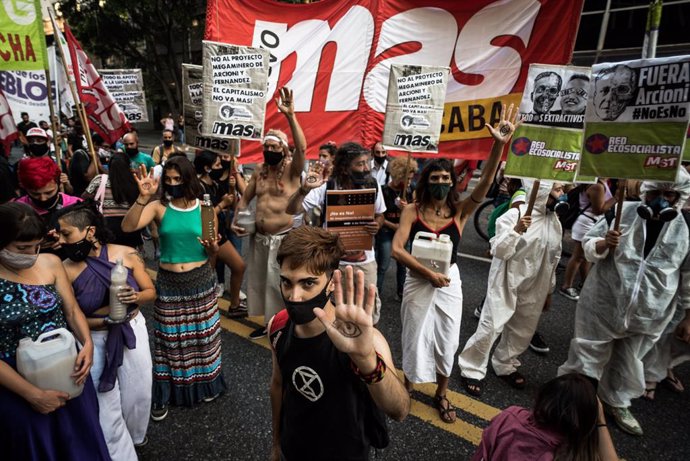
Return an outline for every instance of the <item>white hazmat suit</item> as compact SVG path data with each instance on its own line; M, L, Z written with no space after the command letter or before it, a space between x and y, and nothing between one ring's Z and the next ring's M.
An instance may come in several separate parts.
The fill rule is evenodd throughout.
M568 359L558 370L559 375L576 372L599 380L599 397L612 407L625 408L630 407L630 400L643 394L645 386L643 358L663 333L674 314L674 299L677 293L678 309L690 309L690 233L682 215L663 225L655 244L645 259L644 249L647 232L646 220L637 215L638 203L624 203L621 221L619 245L612 252L608 249L601 254L596 251L597 242L602 241L612 224L603 218L586 234L582 243L586 259L595 263L586 280L576 309L574 337L571 341ZM682 168L675 183L642 183L642 196L650 190L677 191L681 197L676 203L677 210L690 196L690 175Z
M552 183L542 182L534 206L531 225L524 234L517 233L514 228L527 209L527 204L509 210L496 221L496 235L491 239L492 264L489 272L487 293L477 329L458 358L458 363L463 377L480 380L485 378L491 348L498 336L503 335L493 355L492 366L497 375L501 376L513 373L521 363L516 358L526 350L535 331L547 296L555 285L555 270L561 255L562 229L556 213L546 211L546 204L552 188Z

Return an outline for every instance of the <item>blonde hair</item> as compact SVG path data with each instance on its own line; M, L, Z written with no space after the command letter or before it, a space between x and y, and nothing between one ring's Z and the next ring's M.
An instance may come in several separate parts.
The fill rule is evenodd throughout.
M406 167L407 169L407 173L412 172L416 172L418 168L418 165L415 159L410 159L409 169L407 166L407 157L402 156L400 157L396 157L389 163L388 167L390 175L392 180L397 181L404 181L405 179Z

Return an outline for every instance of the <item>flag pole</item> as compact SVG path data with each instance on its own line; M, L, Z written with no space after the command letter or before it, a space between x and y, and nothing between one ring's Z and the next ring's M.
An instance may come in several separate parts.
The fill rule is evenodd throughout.
M49 70L50 65L49 64L45 70L45 72L47 83L47 87L50 117L51 121L51 127L53 134L52 140L54 145L57 164L62 173L62 154L58 143L57 142L57 129L58 127L55 118L55 113L52 98L51 98L53 89L52 86L50 68Z
M60 39L56 40L57 47L65 73L67 77L71 93L76 104L79 117L84 129L84 134L86 138L89 151L92 158L95 164L98 171L98 162L91 137L87 114L76 89L74 78L70 74L68 69L64 50ZM53 15L52 8L48 8L49 15L53 26L55 37L59 31L57 23Z

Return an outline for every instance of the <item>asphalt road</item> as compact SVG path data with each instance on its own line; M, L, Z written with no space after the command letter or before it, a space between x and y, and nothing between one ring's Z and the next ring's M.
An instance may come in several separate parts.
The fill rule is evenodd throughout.
M140 450L141 460L211 460L220 459L243 460L264 460L268 458L271 440L269 393L270 354L266 340L253 341L247 338L250 331L261 322L260 317L238 321L222 320L223 366L229 391L216 401L192 409L172 408L167 420L149 425L150 444ZM517 392L488 372L483 396L478 400L465 395L461 389L459 370L455 369L451 377L449 398L458 409L458 421L452 425L441 422L432 406L433 385L420 386L414 391L411 415L402 423L390 422L391 445L376 454L376 459L407 460L470 459L483 430L493 416L510 405L531 406L534 395L539 386L556 375L557 367L565 361L572 331L575 303L555 294L551 311L543 315L539 328L552 349L545 357L527 350L523 355L521 371L528 379L527 388ZM661 388L654 403L639 399L633 402L633 411L643 426L646 435L638 438L623 433L610 421L611 432L620 457L630 460L689 460L690 442L686 434L690 419L689 391L678 395ZM473 311L485 294L489 263L484 258L488 245L478 238L470 224L464 232L459 263L463 285L464 302L461 347L473 332L477 324ZM395 301L394 264L387 274L380 328L390 343L397 366L401 363L399 303ZM684 365L677 369L677 375L690 387L690 366ZM143 311L150 318L150 308Z

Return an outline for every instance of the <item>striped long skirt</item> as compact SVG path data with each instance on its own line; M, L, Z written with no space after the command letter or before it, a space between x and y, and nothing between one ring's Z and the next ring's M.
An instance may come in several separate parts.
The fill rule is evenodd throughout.
M225 391L226 387L221 368L221 353L220 320L217 301L215 293L216 275L208 263L200 267L184 273L172 272L159 268L156 284L157 294L154 310L154 362L152 403L160 406L169 404L191 406L206 398L214 397Z

